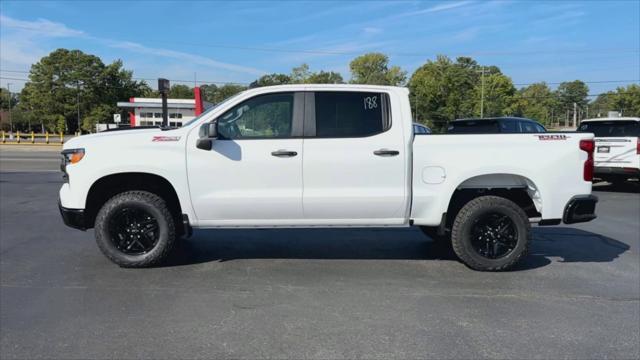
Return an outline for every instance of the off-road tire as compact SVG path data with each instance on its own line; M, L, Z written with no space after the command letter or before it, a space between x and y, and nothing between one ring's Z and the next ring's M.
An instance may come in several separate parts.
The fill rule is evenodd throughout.
M165 260L173 248L176 241L176 232L174 218L169 210L165 201L160 197L152 193L143 191L129 191L115 195L104 204L98 213L95 222L95 232L97 244L103 254L118 266L129 268L141 268L159 265ZM108 226L110 218L119 210L128 206L134 206L142 208L154 217L158 225L158 239L154 247L146 253L138 255L129 255L117 249L112 241Z
M453 250L463 263L474 270L485 271L502 271L511 268L527 254L530 240L530 224L526 213L515 203L505 198L494 196L481 196L470 201L462 207L456 216L452 227L451 236ZM475 220L481 216L491 212L496 212L508 216L513 223L517 234L517 242L513 250L504 257L496 259L490 259L479 254L472 248L470 232Z

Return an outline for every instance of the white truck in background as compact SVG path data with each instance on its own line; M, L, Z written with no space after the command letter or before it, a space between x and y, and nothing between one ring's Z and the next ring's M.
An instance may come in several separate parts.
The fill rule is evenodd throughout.
M582 120L578 129L579 132L583 132L594 133L596 148L594 156L594 175L601 179L614 184L623 182L631 178L640 179L640 118L636 117L609 117L607 118L598 118Z
M594 141L591 133L482 134L414 136L407 88L363 85L298 85L254 88L230 98L178 129L148 128L106 132L75 138L64 144L62 170L66 180L59 192L59 207L65 224L80 229L95 228L96 241L105 256L122 267L141 267L161 264L181 236L190 236L192 228L385 227L419 226L436 241L451 241L456 254L467 266L479 270L503 270L512 267L526 254L529 243L530 222L546 225L594 220L597 198L591 195Z

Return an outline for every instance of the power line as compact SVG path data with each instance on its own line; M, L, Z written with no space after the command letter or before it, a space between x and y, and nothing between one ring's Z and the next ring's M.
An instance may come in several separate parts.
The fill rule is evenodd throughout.
M640 79L628 79L626 80L600 80L582 81L583 83L588 84L595 84L618 83L640 83ZM204 80L198 80L198 83L215 84L234 84L248 86L250 83L245 82L231 82ZM558 85L564 82L550 82L538 81L540 82L524 83L514 83L513 86L526 86L543 83L543 82L549 85ZM16 73L20 73L29 74L29 71L19 70L0 70L0 72ZM192 83L194 80L168 79L173 82L184 83ZM131 79L135 80L154 81L158 78L151 78L133 77ZM15 80L30 81L27 79L17 79L13 79Z
M621 95L625 94L629 94L632 93L627 91L624 91L620 92L608 92L602 93L590 94L584 95L587 97L608 96ZM519 96L518 98L536 99L553 98L557 96L554 94L550 94L550 95L540 96ZM28 79L24 79L9 77L0 76L0 79L9 80L29 81ZM490 98L492 99L497 98L494 96Z

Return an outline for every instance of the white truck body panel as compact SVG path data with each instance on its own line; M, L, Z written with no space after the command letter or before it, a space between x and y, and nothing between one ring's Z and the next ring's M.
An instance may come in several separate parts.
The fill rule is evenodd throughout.
M540 140L549 136L545 134L510 134L444 135L416 136L414 141L413 176L413 203L411 214L416 224L434 226L439 225L443 213L447 211L451 197L457 188L510 188L527 187L537 209L542 215L542 219L552 219L561 218L566 203L577 194L590 194L592 182L583 180L583 165L587 157L587 153L579 150L579 140L589 139L592 135L575 133L558 136L559 140ZM433 181L434 177L434 172L441 176L441 182ZM456 147L452 144L465 144Z
M457 188L526 187L543 219L560 219L567 203L573 196L591 194L591 182L583 180L583 166L588 154L579 149L579 140L594 137L587 133L571 133L542 138L545 134L449 135L413 135L408 90L404 88L363 85L286 85L248 90L219 105L182 128L165 131L153 129L107 132L75 138L65 143L64 149L85 148L85 156L79 163L66 166L69 180L60 190L61 207L84 210L91 185L105 176L130 172L155 174L165 179L174 187L182 210L193 227L216 227L407 226L411 224L438 226ZM287 91L354 91L387 93L391 108L391 127L383 133L362 138L307 138L235 140L215 140L211 152L196 148L200 126L215 119L235 105L257 95ZM272 157L271 152L278 150L296 151L298 156L287 158ZM380 149L393 149L399 152L398 156L384 157L374 156L373 152Z

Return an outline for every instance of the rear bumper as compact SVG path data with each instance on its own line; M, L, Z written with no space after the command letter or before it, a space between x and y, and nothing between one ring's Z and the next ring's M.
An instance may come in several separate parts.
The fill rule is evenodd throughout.
M610 175L623 175L631 177L636 177L640 176L640 168L622 167L594 167L594 173L596 177L599 175L603 176Z
M570 224L590 221L596 218L595 209L598 198L593 195L580 195L572 198L567 204L564 211L563 220L564 224Z
M83 209L72 209L66 208L61 205L60 201L58 201L58 205L60 213L62 217L64 224L70 227L81 230L85 230L87 229L85 221L85 214Z

